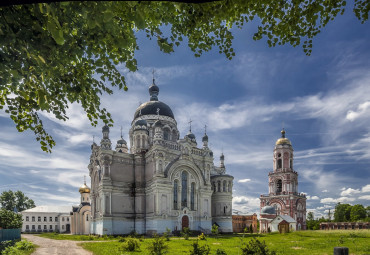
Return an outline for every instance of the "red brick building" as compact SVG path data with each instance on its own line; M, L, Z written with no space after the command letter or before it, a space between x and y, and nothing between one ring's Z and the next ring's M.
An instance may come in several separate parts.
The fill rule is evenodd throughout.
M250 227L250 225L252 225L253 231L254 233L258 232L257 225L257 221L258 221L256 212L252 215L232 215L232 220L233 232L236 233L242 233L247 226L248 230Z
M269 179L269 194L263 195L260 196L260 208L261 218L260 231L263 232L268 230L263 228L270 221L272 216L266 217L265 221L262 214L287 215L294 219L297 223L296 230L306 230L306 196L302 193L298 193L298 174L293 167L293 148L290 140L285 137L285 133L284 129L281 131L282 137L276 141L273 156L273 171L268 173ZM271 207L275 208L273 213L269 213Z

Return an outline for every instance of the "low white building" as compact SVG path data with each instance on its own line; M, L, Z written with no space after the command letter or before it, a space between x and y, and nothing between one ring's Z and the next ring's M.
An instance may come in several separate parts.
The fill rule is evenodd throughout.
M70 217L71 206L38 206L33 208L21 212L23 220L22 231L23 233L34 232L58 232L62 233L66 232L70 232L71 228L71 215Z
M277 215L269 224L271 231L272 232L276 232L285 233L289 232L296 231L296 227L297 223L293 218L287 215Z

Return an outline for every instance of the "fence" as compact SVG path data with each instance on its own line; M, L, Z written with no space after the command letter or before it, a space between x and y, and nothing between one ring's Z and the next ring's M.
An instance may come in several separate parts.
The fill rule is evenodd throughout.
M20 239L21 237L21 229L0 229L0 242L2 241L6 241Z

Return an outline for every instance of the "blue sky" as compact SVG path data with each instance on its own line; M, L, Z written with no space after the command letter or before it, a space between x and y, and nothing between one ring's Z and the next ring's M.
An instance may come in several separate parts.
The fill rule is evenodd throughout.
M219 54L217 49L204 54L201 58L195 58L185 45L175 49L175 53L165 54L159 51L155 41L150 41L138 34L140 50L136 53L139 71L132 73L120 66L127 79L129 91L115 91L113 96L103 95L102 104L112 113L115 123L110 135L113 145L119 138L122 124L124 138L128 141L128 131L136 109L140 103L149 100L148 87L151 83L151 70L156 69L156 82L160 89L159 99L172 107L182 138L187 132L189 118L193 120L193 129L200 147L205 123L207 127L210 145L215 155L215 164L219 165L219 156L223 150L228 173L234 176L233 207L245 213L259 213L259 195L268 193L268 172L272 170L272 155L274 146L283 124L295 151L294 169L299 173L299 191L308 194L307 207L319 217L335 207L336 202L370 205L370 199L370 32L370 22L361 25L350 10L338 17L323 30L314 40L312 56L306 56L300 47L294 48L290 45L269 48L264 40L256 42L251 39L255 30L254 23L241 30L233 30L236 55L231 61ZM31 132L18 133L14 125L4 112L0 110L0 192L10 189L23 191L39 205L75 204L79 202L78 188L83 182L83 176L88 174L89 153L93 134L98 142L101 137L101 126L93 128L79 105L73 103L68 110L70 118L67 122L58 121L47 113L42 113L45 127L58 143L51 154L43 153Z

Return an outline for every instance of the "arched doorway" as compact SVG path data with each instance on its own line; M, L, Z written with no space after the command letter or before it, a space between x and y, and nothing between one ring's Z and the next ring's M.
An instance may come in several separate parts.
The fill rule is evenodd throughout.
M66 224L66 232L70 232L70 224Z
M188 215L187 217L186 215L182 217L182 229L186 228L184 227L189 228L189 220Z

